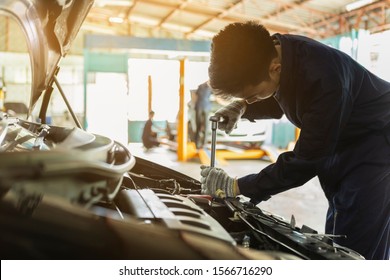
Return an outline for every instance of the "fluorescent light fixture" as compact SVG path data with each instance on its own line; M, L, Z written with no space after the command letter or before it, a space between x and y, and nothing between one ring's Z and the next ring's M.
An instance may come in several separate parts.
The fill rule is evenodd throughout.
M202 37L211 38L217 33L213 32L212 32L204 30L197 30L193 33L195 34Z
M117 23L119 24L124 22L124 19L121 17L110 17L109 20L109 22L113 23Z
M371 0L359 0L357 1L356 1L346 5L345 7L347 11L351 11L362 7L366 5L370 4L375 1Z
M129 0L95 0L94 4L100 7L111 6L131 6L133 5L133 1Z

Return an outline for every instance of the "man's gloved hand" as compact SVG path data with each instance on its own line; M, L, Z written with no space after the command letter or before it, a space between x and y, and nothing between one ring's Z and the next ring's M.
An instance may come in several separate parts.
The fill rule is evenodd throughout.
M218 110L217 110L214 116L223 118L223 121L218 123L218 127L219 129L224 131L228 134L230 134L235 127L236 127L237 123L246 110L246 104L245 100L236 100Z
M239 191L237 181L237 179L228 176L226 172L220 168L213 167L201 165L201 185L202 191L201 189L202 194L207 194L216 197L224 198L225 197L234 197L238 195Z

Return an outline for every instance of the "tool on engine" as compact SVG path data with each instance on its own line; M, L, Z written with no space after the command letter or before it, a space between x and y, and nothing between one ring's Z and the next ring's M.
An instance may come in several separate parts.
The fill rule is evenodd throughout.
M212 116L208 119L210 120L212 124L211 127L212 131L211 148L211 152L210 165L211 167L215 167L216 147L216 132L218 124L219 120L220 122L220 117L214 116ZM227 197L226 196L225 192L221 189L217 189L217 190L215 193L216 197L223 198Z
M218 124L219 120L220 122L220 117L214 116L212 116L209 118L212 123L211 127L212 129L211 149L211 153L210 166L213 167L215 166L216 145L216 131Z

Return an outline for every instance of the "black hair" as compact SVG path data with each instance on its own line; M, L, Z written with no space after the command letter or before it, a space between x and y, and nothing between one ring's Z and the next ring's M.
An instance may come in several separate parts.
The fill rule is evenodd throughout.
M271 60L277 56L276 50L269 32L264 26L253 21L249 21L242 23L233 23L228 25L213 37L211 45L211 55L210 64L208 69L209 75L209 83L215 94L226 98L236 96L245 87L249 85L255 85L265 80L269 80L269 67Z

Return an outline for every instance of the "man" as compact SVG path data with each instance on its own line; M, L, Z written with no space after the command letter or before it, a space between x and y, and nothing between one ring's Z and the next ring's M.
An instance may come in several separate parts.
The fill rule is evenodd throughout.
M196 123L195 144L198 149L202 148L206 143L207 134L208 128L208 120L209 114L211 110L211 104L210 97L212 93L211 89L206 81L198 86L196 93L196 101L195 105L196 119Z
M263 26L252 22L229 24L213 38L209 70L210 84L215 95L233 98L233 102L217 111L216 115L222 118L219 128L230 134L239 118L244 117L250 120L265 118L280 118L283 114L302 131L293 151L282 153L274 164L269 165L257 174L252 174L236 179L229 176L221 169L201 166L202 192L206 194L232 196L241 194L250 198L255 204L268 199L273 195L302 185L315 176L319 178L322 188L329 202L325 233L346 236L334 239L335 243L355 250L368 259L389 259L390 205L390 84L371 73L347 55L342 52L308 38L295 35L270 34Z
M160 145L160 143L157 138L157 134L154 130L153 132L153 119L155 114L154 111L150 111L149 114L149 118L146 122L143 130L142 139L143 144L146 150L148 150L154 147L156 147Z

